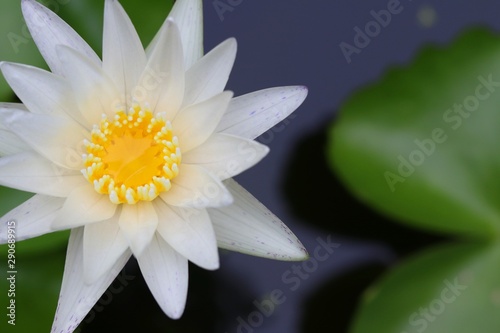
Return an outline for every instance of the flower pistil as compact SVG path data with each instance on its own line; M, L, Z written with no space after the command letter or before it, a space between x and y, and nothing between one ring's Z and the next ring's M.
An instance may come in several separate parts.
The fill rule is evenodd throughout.
M161 113L154 115L149 109L136 105L126 113L122 110L117 111L111 120L104 114L99 125L95 125L91 133L91 141L85 140L84 144L87 152L83 157L84 168L82 172L86 179L94 185L95 190L99 193L109 195L111 202L118 204L125 203L134 204L141 200L152 201L162 192L170 189L172 179L178 175L181 156L178 139L172 132L172 125Z

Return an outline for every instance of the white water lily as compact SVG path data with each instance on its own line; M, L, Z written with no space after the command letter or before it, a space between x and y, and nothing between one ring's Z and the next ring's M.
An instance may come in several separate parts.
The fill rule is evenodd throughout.
M267 154L268 148L253 140L294 111L306 97L307 89L299 86L272 88L233 98L232 93L224 90L236 55L236 40L228 39L203 56L202 44L202 0L178 0L155 38L145 51L128 16L116 0L105 0L103 53L102 61L82 38L54 13L33 0L22 0L22 9L28 27L51 72L24 65L4 62L0 64L2 73L23 104L0 103L0 184L36 194L0 219L0 242L7 242L6 223L17 220L17 241L59 230L71 229L62 287L53 332L72 332L110 284L131 256L135 256L148 286L163 311L171 318L180 318L185 306L188 281L188 260L205 269L215 269L219 267L218 247L264 257L285 260L304 260L308 254L299 241L283 223L231 178L252 166Z

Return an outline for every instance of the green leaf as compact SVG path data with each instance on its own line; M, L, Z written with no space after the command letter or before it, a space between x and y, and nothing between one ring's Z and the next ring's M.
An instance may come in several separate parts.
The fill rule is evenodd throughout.
M121 3L130 17L140 36L144 46L147 46L153 38L167 17L174 2L173 0L148 0L148 3L135 0L120 0Z
M19 255L23 255L38 254L63 246L68 243L69 236L70 232L68 229L64 231L56 232L43 235L33 238L17 242L16 244L21 244L16 251ZM8 244L2 244L0 247L0 261L7 257Z
M28 64L39 67L45 64L29 33L21 13L21 8L20 1L8 0L10 1L2 1L0 5L0 61L8 61ZM0 101L11 101L14 95L9 86L0 73Z
M402 264L391 272L368 292L356 316L351 333L415 333L419 332L432 333L452 332L457 333L468 333L472 332L495 333L500 331L500 271L497 266L500 261L500 242L489 244L471 244L449 245L431 250Z
M25 192L1 186L0 185L0 216L4 215L11 210L25 201L32 197L34 195L31 193Z
M1 262L2 272L0 272L0 289L2 293L0 304L1 311L0 332L20 333L31 332L49 332L54 318L63 273L64 257L64 251L60 250L61 251L46 253L42 256L29 256L21 255L16 250L15 257L15 269L16 273L9 273L6 268L7 261ZM9 324L8 321L14 318L7 316L12 313L15 315L15 325ZM15 279L6 280L13 275ZM23 247L20 242L17 247ZM14 301L14 307L10 304Z
M485 30L475 29L464 34L450 46L443 48L427 47L410 66L390 70L381 81L354 94L341 109L339 118L331 130L329 141L329 157L333 166L348 187L365 202L399 220L437 231L480 237L497 237L500 232L500 155L498 147L500 140L500 38Z

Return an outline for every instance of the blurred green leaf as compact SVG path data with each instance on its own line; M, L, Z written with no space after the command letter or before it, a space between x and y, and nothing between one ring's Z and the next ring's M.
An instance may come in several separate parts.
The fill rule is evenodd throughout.
M500 233L500 154L497 146L500 141L500 38L485 30L475 29L464 34L450 46L442 49L434 47L426 48L412 64L405 68L391 69L380 82L355 93L341 109L339 118L331 129L329 155L332 165L349 188L365 202L399 220L437 231L450 232L466 236L495 237Z
M500 331L500 271L497 266L500 261L500 243L472 244L450 245L429 251L402 264L391 272L376 285L369 290L354 322L351 333L415 333L419 332L434 333L452 332L457 333L468 333L472 332L495 333Z
M175 0L147 0L147 6L145 2L134 0L122 0L120 1L130 17L136 28L142 41L144 46L147 46L153 38L167 17Z
M19 0L8 0L1 2L0 7L0 61L8 61L28 64L40 67L45 64L29 33L21 13L21 6ZM11 101L14 95L12 91L5 80L0 74L0 101Z
M2 319L0 322L0 332L20 333L35 332L49 332L54 318L63 273L64 257L64 251L52 252L46 253L42 256L25 256L16 251L16 260L15 264L17 273L13 274L9 273L6 269L2 269L0 283L0 288L2 295L0 304L2 315ZM7 316L12 310L6 308L11 305L11 300L15 300L15 327L7 322L12 319ZM16 276L14 280L6 280L12 275ZM1 263L1 267L6 267L7 261ZM18 247L22 247L21 243L17 243ZM15 282L12 286L10 282Z
M65 246L68 242L70 231L66 229L66 231L55 232L17 242L17 247L16 252L18 255L22 255L39 254L47 252L45 251L50 251L55 248L61 248L61 246ZM3 243L0 247L0 260L3 260L7 255L8 245Z
M20 204L32 197L34 195L31 193L25 192L1 186L0 185L0 216L2 216Z

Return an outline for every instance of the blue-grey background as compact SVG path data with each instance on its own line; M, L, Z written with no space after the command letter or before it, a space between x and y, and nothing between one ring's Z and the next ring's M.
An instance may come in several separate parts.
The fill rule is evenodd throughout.
M496 1L419 1L415 0L389 1L308 1L300 0L224 1L205 1L205 45L207 51L226 38L237 37L238 55L228 86L237 95L272 86L301 84L309 88L309 97L290 120L262 136L260 141L270 146L271 152L261 163L237 178L241 183L284 221L298 236L312 253L318 245L318 237L325 240L329 237L340 246L324 261L302 267L312 272L293 273L294 266L303 264L277 262L231 253L223 253L221 269L217 273L216 288L224 310L215 332L312 332L326 326L329 332L344 332L362 289L381 273L402 258L439 239L392 223L361 205L347 193L334 177L325 180L324 140L325 130L343 103L355 90L376 80L391 66L403 66L411 62L422 48L430 44L448 44L464 30L476 26L486 26L494 30L500 29L500 4ZM391 15L390 23L371 39L368 45L352 55L349 64L340 47L342 41L354 46L355 27L362 29L374 19L372 11L387 10L388 5L398 9L398 14ZM252 301L260 302L276 289L283 291L286 300L275 308L270 317L255 315L259 308ZM302 211L317 215L313 222L304 214L295 214L297 204L304 204ZM292 176L290 170L299 159L303 162ZM298 277L300 284L290 282L290 276Z

